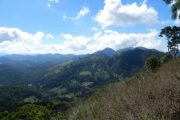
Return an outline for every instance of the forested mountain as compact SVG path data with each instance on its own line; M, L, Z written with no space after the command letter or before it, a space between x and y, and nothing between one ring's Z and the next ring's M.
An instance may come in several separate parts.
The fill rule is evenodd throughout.
M159 58L165 53L160 52L156 50L139 47L137 48L128 48L115 51L113 49L107 48L103 50L95 52L96 53L85 55L62 55L56 54L54 55L50 54L31 56L33 55L12 55L4 56L0 57L0 98L1 96L0 104L1 106L0 111L15 109L18 106L25 103L61 104L61 102L71 102L80 97L84 97L88 96L93 93L96 89L108 84L119 81L123 80L128 77L129 77L142 70L144 65L145 60L150 56L153 55Z
M61 102L72 102L76 99L88 96L93 93L96 89L108 84L111 83L123 80L123 79L131 76L135 73L142 70L144 65L145 60L150 56L153 55L160 58L164 53L155 50L143 48L129 48L121 50L115 51L109 48L105 49L92 54L84 55L61 55L57 54L53 55L50 54L33 56L27 55L12 55L4 56L0 57L0 106L1 104L0 111L17 109L15 108L20 105L28 103L33 103L47 105L58 105L63 103Z
M38 82L40 86L45 86L49 88L55 87L60 85L64 85L64 81L68 82L72 80L76 80L80 82L92 82L96 81L95 84L102 84L107 83L116 79L120 76L125 77L129 76L142 68L145 60L149 55L154 55L160 57L163 53L159 52L159 51L142 48L129 48L121 50L115 51L109 47L105 49L88 55L66 55L56 54L34 55L8 55L0 57L0 84L26 84L24 85L32 84ZM105 72L107 76L102 76Z
M109 49L102 50L104 51L97 52L78 61L71 62L66 64L67 65L58 65L53 68L49 69L49 71L45 74L40 83L44 88L53 89L51 88L56 88L56 90L64 90L63 92L67 94L68 93L82 95L87 94L87 92L92 92L96 87L120 80L123 78L132 76L135 73L139 71L143 68L145 60L150 56L153 55L158 57L162 57L163 53L155 50L144 49L140 48L131 49L121 53L116 53L112 52L112 50L108 48Z

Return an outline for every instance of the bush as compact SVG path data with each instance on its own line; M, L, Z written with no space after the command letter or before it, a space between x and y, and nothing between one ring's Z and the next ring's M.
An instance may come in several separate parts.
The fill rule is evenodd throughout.
M147 59L145 63L145 68L149 70L153 71L160 67L160 62L155 56L151 56L148 58Z
M165 63L172 59L173 58L171 54L169 53L167 53L161 57L161 63Z
M17 119L22 120L20 119L29 120L46 120L50 118L51 111L47 108L43 106L32 104L26 104L28 105L24 105L19 108L18 109L15 114L14 118L12 119Z

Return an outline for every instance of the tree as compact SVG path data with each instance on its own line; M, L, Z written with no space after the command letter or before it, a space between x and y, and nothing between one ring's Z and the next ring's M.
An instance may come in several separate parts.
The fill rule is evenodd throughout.
M167 26L169 27L166 27L161 30L160 37L161 37L165 36L168 40L168 52L174 57L176 57L180 50L179 51L180 43L180 27L172 26L174 27ZM180 0L162 0L167 4L171 4L172 10L172 19L180 19Z
M167 62L171 60L172 59L172 55L168 53L165 53L161 58L161 62L162 64Z
M24 105L18 108L14 114L15 114L12 119L13 120L49 120L51 113L51 109L50 111L47 107L33 104L27 104L25 105Z
M151 56L147 58L145 63L145 67L148 71L149 70L153 71L160 67L160 62L155 56Z
M178 14L178 10L180 9L180 0L162 0L167 4L172 4L172 9L171 7L172 15L172 19L176 19L180 18L180 14Z
M165 37L167 38L168 42L168 47L167 45L168 49L168 51L171 55L172 54L173 57L176 57L180 50L179 51L180 43L180 27L172 26L174 27L169 26L164 28L163 28L160 33L160 37L166 36Z

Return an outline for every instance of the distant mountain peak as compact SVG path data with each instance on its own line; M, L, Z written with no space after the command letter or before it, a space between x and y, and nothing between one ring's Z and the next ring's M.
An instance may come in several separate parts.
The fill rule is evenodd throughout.
M103 55L112 56L116 54L116 51L111 48L108 47L104 49L96 52L93 54L98 55Z
M127 51L132 50L135 48L133 47L128 47L126 48L125 48L117 50L117 53L120 54Z
M101 51L115 51L115 50L109 47L105 48Z
M148 48L142 47L135 47L135 49L146 50L148 50Z

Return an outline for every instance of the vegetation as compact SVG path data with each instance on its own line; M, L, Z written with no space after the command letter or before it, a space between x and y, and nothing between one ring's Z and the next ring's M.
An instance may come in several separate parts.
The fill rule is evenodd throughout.
M168 47L167 45L169 53L173 55L173 57L175 57L179 54L180 50L179 51L180 43L180 27L173 26L173 27L168 26L168 27L163 28L161 31L160 35L161 37L164 36L167 38L168 42Z
M87 96L92 93L96 90L96 88L103 86L107 84L121 80L126 77L129 77L133 75L144 67L144 63L147 58L152 55L157 56L155 57L159 58L164 54L160 52L159 51L146 49L138 48L134 48L136 49L126 51L121 53L117 53L114 55L110 56L106 49L106 53L109 55L104 54L96 53L86 57L78 61L75 61L65 65L66 66L56 66L53 68L49 69L48 74L46 74L44 78L43 77L39 84L43 86L43 88L48 89L52 89L56 88L56 91L61 91L61 95L63 95L66 97L67 94L72 96ZM100 51L103 52L105 51Z
M16 119L35 119L39 120L48 118L49 119L63 119L64 116L69 109L76 104L76 102L83 99L88 97L92 94L99 88L110 83L120 81L127 77L131 76L142 69L145 61L148 56L153 55L160 58L164 53L154 50L142 48L137 48L128 50L121 52L113 50L109 48L104 51L103 50L90 55L85 56L80 59L63 63L59 63L54 65L51 65L55 63L43 63L39 62L39 64L26 61L19 56L17 61L11 60L8 55L9 60L2 61L6 57L0 58L1 63L0 68L0 119L9 119L7 120ZM34 113L33 111L40 111ZM29 55L28 58L31 60Z
M160 70L155 73L147 72L140 73L136 75L130 79L122 82L110 85L107 87L99 90L89 98L86 102L81 104L80 106L73 109L69 117L70 120L180 120L180 95L179 97L180 90L179 88L180 84L180 58L171 61L163 65Z
M178 15L178 11L180 8L180 1L178 0L162 0L167 4L171 4L172 6L172 19L175 19L180 18L180 15ZM174 4L173 5L173 3L174 3Z
M171 60L172 59L172 55L168 53L166 53L162 56L161 61L162 64L167 62Z
M39 105L31 104L26 104L28 105L24 105L20 107L14 112L10 112L10 113L6 111L7 112L4 112L0 113L0 119L3 120L46 120L50 119L50 115L51 111L47 108Z
M175 56L179 55L180 37L180 27L175 26L171 27L172 26L168 26L164 28L163 28L160 33L160 37L166 36L164 37L166 37L168 41L168 45L167 45L169 53L170 54L174 57L177 57ZM178 12L180 9L180 0L163 0L166 4L170 4L172 9L172 19L180 19L180 14Z
M150 56L149 59L148 57L145 63L145 67L148 71L149 70L153 71L160 67L160 61L158 60L159 59L154 56Z

